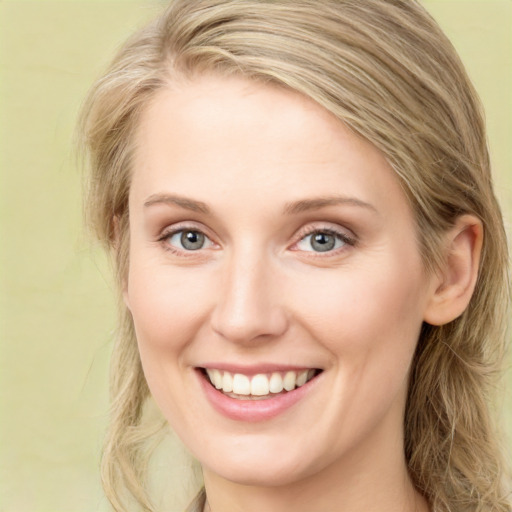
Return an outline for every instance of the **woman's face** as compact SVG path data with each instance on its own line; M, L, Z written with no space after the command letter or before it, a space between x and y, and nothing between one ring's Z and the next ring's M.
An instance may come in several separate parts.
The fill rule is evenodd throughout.
M145 375L154 398L175 431L208 472L235 482L273 486L293 482L335 468L355 468L402 454L402 426L409 368L434 284L423 272L412 213L397 179L381 153L310 100L286 90L241 79L207 76L161 91L144 114L139 128L130 197L130 261L125 298L133 317Z

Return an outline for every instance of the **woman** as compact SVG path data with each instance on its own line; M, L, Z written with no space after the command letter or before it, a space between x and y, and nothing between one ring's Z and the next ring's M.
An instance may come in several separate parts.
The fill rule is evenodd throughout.
M356 511L360 510L455 511L510 511L500 447L489 408L505 349L505 323L508 298L506 242L501 215L492 190L484 124L479 101L452 46L418 2L402 0L309 0L293 1L175 0L157 20L128 40L103 78L94 87L85 106L82 126L91 169L88 209L93 227L114 255L120 292L121 324L112 364L113 413L102 465L105 489L115 509L123 511L122 488L127 488L145 510L154 510L144 488L144 405L151 393L167 421L202 466L205 487L189 510L234 511Z

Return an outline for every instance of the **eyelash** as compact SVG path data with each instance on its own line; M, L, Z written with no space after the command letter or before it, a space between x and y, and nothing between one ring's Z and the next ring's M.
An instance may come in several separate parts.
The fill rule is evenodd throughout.
M180 249L173 246L168 241L171 237L179 233L184 232L195 232L204 235L207 239L211 241L211 237L206 234L203 229L192 225L179 225L164 231L160 237L158 238L158 242L160 242L165 250L177 255L187 257L193 256L197 256L197 253L202 249L196 250L198 251ZM213 244L215 242L210 242Z
M318 227L308 227L299 232L297 241L293 243L292 247L295 247L306 238L315 234L326 234L332 236L341 241L344 245L340 247L330 250L324 252L320 251L302 251L309 253L307 257L328 257L337 254L341 251L346 250L346 246L355 246L357 242L357 238L348 236L345 232L329 227ZM196 256L201 249L196 250L198 251L180 249L173 246L167 241L173 236L182 232L194 232L202 234L213 244L215 244L207 234L202 229L192 225L179 225L163 232L157 241L162 244L164 249L178 255L187 257Z
M312 251L302 251L308 253L307 257L327 257L337 255L342 251L346 250L347 246L353 247L357 244L357 239L348 235L344 231L336 229L332 227L313 226L311 227L307 227L299 232L298 241L293 244L294 248L301 242L308 237L317 234L324 234L332 236L339 240L343 243L343 246L330 250L324 252L311 250Z

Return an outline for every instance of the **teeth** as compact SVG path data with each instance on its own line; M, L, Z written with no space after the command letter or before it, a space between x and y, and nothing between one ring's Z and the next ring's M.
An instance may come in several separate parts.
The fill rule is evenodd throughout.
M212 370L208 369L207 372L211 382L218 389L222 389L222 376L219 370L214 369Z
M295 388L296 380L296 372L292 371L288 371L285 375L283 382L284 389L287 391L291 391Z
M222 378L222 388L224 392L232 392L233 390L233 378L232 374L228 372L224 372L224 374Z
M269 381L266 376L262 374L258 374L253 377L251 381L251 395L260 396L269 395Z
M251 395L251 383L248 377L242 374L235 374L233 378L233 390L232 388L233 393L241 395Z
M283 384L283 380L281 374L277 373L273 373L271 376L269 383L269 391L272 393L279 393L284 390Z
M307 382L308 372L307 370L300 373L299 373L296 379L296 383L297 387L301 387L302 386Z
M233 393L239 395L265 396L271 394L281 393L283 390L288 391L292 391L297 387L301 387L314 377L316 373L314 369L299 371L301 372L289 371L284 373L276 372L268 375L264 374L259 374L255 375L251 378L243 374L233 374L229 372L215 369L206 369L207 373L211 382L217 389L221 390L225 393Z

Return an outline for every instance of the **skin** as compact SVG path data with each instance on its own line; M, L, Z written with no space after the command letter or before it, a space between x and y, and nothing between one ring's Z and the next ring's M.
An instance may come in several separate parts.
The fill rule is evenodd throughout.
M209 504L214 512L290 511L428 511L427 504L410 483L403 454L403 421L408 373L423 320L441 323L462 310L472 287L481 231L474 219L463 219L446 240L451 250L446 271L434 276L425 274L417 244L414 216L398 181L383 155L312 101L290 91L237 78L202 76L159 92L141 119L130 196L130 263L124 296L133 316L143 368L153 396L172 427L202 465ZM231 420L213 409L203 393L195 369L213 360L239 364L276 363L323 369L313 388L295 405L271 420L253 423ZM315 253L309 234L327 230L341 233L335 250ZM174 228L205 233L206 244L198 250L186 250L180 243L180 235L169 235ZM343 201L298 211L289 211L293 202L329 198Z

